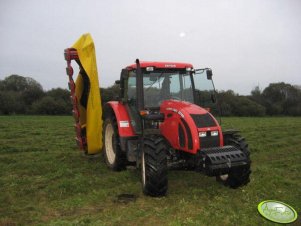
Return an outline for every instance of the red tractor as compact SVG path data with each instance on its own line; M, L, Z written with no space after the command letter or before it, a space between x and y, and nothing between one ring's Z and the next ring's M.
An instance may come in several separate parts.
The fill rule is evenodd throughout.
M244 138L239 135L237 130L223 131L215 118L210 112L212 108L212 103L216 102L214 86L212 79L212 72L210 68L194 69L192 65L187 63L153 62L140 62L136 59L136 64L131 65L122 70L120 78L116 83L120 85L119 100L107 102L104 107L103 119L104 123L103 130L104 158L109 168L116 171L125 170L127 165L135 165L141 169L143 193L147 195L154 196L164 196L168 188L168 180L167 176L168 168L176 168L200 171L209 176L215 176L217 180L232 188L236 188L249 183L250 169L250 154Z
M109 168L116 171L124 170L129 164L141 168L143 193L152 196L164 196L168 188L168 181L167 174L168 168L174 168L199 171L209 176L215 176L217 180L232 188L236 188L249 183L250 169L250 154L244 138L239 135L237 130L223 131L211 112L216 111L216 100L211 68L195 69L191 64L168 62L140 62L137 58L136 63L121 70L120 80L116 81L120 88L118 101L109 101L104 105L102 118L104 123L102 128L100 101L96 63L93 42L89 34L84 36L73 46L79 49L71 48L65 50L65 58L67 62L67 73L69 77L69 85L73 107L73 113L76 122L75 126L79 147L88 154L98 153L103 146L104 159ZM75 60L81 68L75 84L72 77L73 71L71 60ZM103 132L103 141L100 137Z

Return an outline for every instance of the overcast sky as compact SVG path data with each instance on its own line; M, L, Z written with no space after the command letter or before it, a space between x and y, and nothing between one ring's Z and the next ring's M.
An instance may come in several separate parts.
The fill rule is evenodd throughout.
M65 72L66 63L63 57L63 50L71 45L84 33L90 32L95 42L100 85L104 87L110 86L119 78L121 69L126 66L133 63L136 58L146 61L171 61L192 63L195 68L209 67L213 69L215 85L220 90L231 89L241 94L248 94L257 85L264 89L269 83L283 81L288 83L301 85L301 0L164 0L49 0L0 0L0 80L11 74L17 74L34 78L47 90L57 87L67 88L67 78Z

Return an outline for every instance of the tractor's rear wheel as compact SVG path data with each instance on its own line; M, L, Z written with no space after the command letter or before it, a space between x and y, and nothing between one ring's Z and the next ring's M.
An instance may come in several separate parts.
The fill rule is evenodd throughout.
M141 168L142 180L143 194L151 196L156 197L165 196L168 188L167 167L167 146L163 137L159 135L154 135L144 138L141 159Z
M109 168L115 171L125 170L126 163L125 154L121 151L120 146L118 130L116 120L113 118L107 118L104 123L103 131L104 157L106 163Z
M250 176L251 172L250 167L251 162L250 159L250 153L248 148L248 144L246 143L245 139L236 133L234 134L227 134L224 138L224 144L233 146L241 150L247 157L249 162L246 166L236 169L231 170L229 174L223 175L218 176L216 177L217 181L222 183L226 186L228 186L232 188L237 188L241 186L246 185L250 180Z

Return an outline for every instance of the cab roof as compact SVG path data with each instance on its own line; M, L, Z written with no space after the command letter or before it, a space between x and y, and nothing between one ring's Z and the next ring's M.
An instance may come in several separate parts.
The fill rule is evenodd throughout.
M170 62L156 62L140 61L140 67L143 68L149 67L162 68L173 68L178 69L193 68L193 65L189 63ZM134 69L136 68L136 64L133 64L126 67L128 69Z

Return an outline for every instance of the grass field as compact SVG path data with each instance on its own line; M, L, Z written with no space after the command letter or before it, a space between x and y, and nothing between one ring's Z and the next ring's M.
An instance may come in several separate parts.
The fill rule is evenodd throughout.
M133 169L121 172L110 172L100 158L87 159L78 151L74 141L73 119L69 117L55 117L11 116L9 117L0 117L0 225L141 225L275 225L260 216L257 212L257 206L260 201L274 199L285 202L293 206L299 214L298 220L292 225L301 225L300 215L301 209L301 118L223 118L223 128L239 128L247 139L251 149L252 169L251 182L247 186L234 190L224 187L216 182L214 178L210 178L195 172L175 171L169 171L169 188L168 195L163 198L150 198L142 195L139 172ZM126 203L118 201L117 196L123 193L136 194L137 200Z

